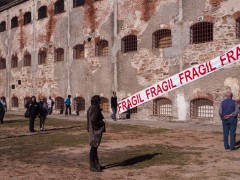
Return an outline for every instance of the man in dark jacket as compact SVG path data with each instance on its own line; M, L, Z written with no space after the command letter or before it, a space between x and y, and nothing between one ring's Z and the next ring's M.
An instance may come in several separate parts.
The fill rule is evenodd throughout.
M235 136L237 125L238 106L237 102L233 100L232 99L233 94L231 92L227 92L226 95L226 99L222 101L222 102L219 109L219 114L222 121L223 130L224 140L224 145L225 149L235 150ZM229 147L228 141L229 131L230 133L230 145Z
M3 117L5 112L4 111L4 107L1 101L0 102L0 122L2 125L3 121Z
M117 98L116 93L117 92L113 91L113 96L111 98L111 103L112 115L111 116L114 121L116 121L117 106Z
M34 96L32 96L30 102L29 102L24 106L28 109L29 113L29 131L31 132L35 132L34 127L34 122L37 115L39 115L39 106L37 102L36 101L36 97Z
M39 108L39 112L40 124L40 131L44 131L45 122L48 112L48 108L47 104L41 96L39 103L38 101Z

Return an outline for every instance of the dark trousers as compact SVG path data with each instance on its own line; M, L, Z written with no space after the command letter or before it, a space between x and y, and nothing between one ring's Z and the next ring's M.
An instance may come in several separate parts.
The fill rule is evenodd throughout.
M51 108L48 108L48 114L51 115L52 113L53 107L49 107Z
M66 105L66 108L65 115L68 115L68 109L69 111L69 115L71 115L71 105Z
M42 115L38 118L40 118L40 129L44 129L45 122L46 118L46 116L42 116Z
M34 125L35 117L31 116L29 118L29 130L30 132L34 132L35 130L34 129Z
M98 155L97 151L98 147L91 147L90 152L90 156L89 154L90 158L90 161L94 161L94 163L97 159L98 161Z
M116 118L117 108L112 108L112 119L115 120L116 120Z
M222 120L223 130L224 147L227 148L234 148L235 146L235 136L237 125L237 118L233 117L230 117L230 118L226 120ZM230 145L229 147L228 138L230 132Z
M5 114L5 111L4 111L0 113L0 122L3 123L3 119Z

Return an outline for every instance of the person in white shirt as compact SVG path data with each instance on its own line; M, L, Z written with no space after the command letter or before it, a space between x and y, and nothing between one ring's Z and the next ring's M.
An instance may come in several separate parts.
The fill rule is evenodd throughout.
M51 115L52 113L54 102L51 97L50 95L48 101L47 99L48 110L48 114Z

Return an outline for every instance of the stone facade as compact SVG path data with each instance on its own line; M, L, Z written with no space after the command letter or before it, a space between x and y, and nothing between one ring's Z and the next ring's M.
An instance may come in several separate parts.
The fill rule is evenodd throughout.
M64 12L55 15L54 10L56 0L33 0L8 8L0 13L0 21L6 21L6 31L0 33L0 56L6 59L7 69L0 69L0 96L5 96L9 105L9 109L16 110L24 110L24 97L35 95L40 96L65 97L70 93L73 97L81 97L85 99L87 109L92 95L98 94L110 100L111 92L115 90L119 99L124 98L141 90L157 82L175 74L191 66L210 60L238 44L240 39L236 37L236 19L240 17L240 11L239 0L115 0L85 0L84 6L73 7L73 0L64 0ZM213 118L195 118L200 121L205 120L218 123L218 107L220 102L224 97L224 93L230 89L233 93L235 99L239 99L239 64L235 64L229 68L225 68L163 96L171 101L172 114L170 119L179 120L191 120L191 101L200 98L209 100L213 102ZM211 22L213 26L213 41L195 44L190 43L190 27L199 22ZM152 48L153 33L160 29L171 29L171 47L163 48ZM137 51L122 53L122 38L130 34L137 36ZM138 107L138 111L134 116L140 119L159 118L159 116L153 118L153 102L149 102ZM109 56L95 56L96 43L103 39L108 41ZM78 44L84 44L84 58L77 60L73 58L73 48ZM47 50L47 63L38 65L38 53L43 48ZM64 61L56 62L54 57L56 48L64 48ZM38 20L38 9L43 5L47 6L47 17L42 19ZM31 66L22 66L25 52L31 53ZM32 15L32 22L24 26L23 20L24 13L30 11ZM18 56L18 68L11 68L11 59L14 54ZM19 26L11 29L11 20L13 16L18 16ZM11 97L18 97L18 107L12 107ZM20 79L22 84L17 84ZM14 84L16 89L11 89Z

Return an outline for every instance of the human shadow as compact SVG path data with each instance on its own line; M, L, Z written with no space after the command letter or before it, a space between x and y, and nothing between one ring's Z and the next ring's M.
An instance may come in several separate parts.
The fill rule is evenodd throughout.
M142 162L153 159L156 156L160 154L163 154L161 153L154 153L152 154L147 154L139 156L134 157L123 161L121 162L110 164L109 164L105 166L103 166L103 169L107 169L120 166L131 166L136 164Z
M27 119L25 120L20 119L22 120L13 119L15 120L4 120L4 123L7 124L16 123L20 122L24 122L29 121Z

